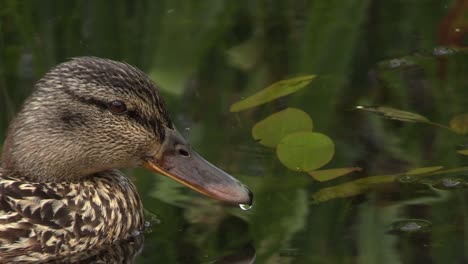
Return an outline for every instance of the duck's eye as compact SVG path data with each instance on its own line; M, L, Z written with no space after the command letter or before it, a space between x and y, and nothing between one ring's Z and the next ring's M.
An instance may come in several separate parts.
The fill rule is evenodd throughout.
M115 101L113 101L108 104L108 107L111 112L115 114L121 114L126 112L127 110L127 108L124 102L117 100Z

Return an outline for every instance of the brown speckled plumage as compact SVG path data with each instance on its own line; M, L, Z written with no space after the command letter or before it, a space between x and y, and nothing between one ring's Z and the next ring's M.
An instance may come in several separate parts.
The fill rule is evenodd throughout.
M38 183L3 175L0 184L0 256L17 261L30 261L59 256L65 252L76 252L88 249L92 246L102 246L106 244L112 244L140 233L144 227L143 215L141 202L134 186L127 178L117 171L102 173L97 177L91 177L87 180L74 183Z

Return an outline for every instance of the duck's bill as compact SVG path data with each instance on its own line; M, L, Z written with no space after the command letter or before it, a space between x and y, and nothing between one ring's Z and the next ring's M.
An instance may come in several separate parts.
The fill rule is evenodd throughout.
M145 167L155 172L169 177L203 194L224 202L232 204L252 204L253 196L250 190L236 179L210 163L204 159L189 147L181 135L175 130L167 129L165 139L157 156L148 158L145 163Z

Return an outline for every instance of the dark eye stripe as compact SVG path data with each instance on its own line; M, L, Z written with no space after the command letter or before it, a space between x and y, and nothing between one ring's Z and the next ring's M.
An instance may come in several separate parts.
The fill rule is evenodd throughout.
M162 123L157 121L158 120L146 118L137 111L133 110L127 109L126 113L122 116L127 116L130 120L135 122L153 131L159 137L161 142L165 139L165 132ZM83 97L76 94L72 91L68 89L64 89L65 93L76 99L82 103L89 105L93 105L103 110L109 110L108 106L110 105L106 102L90 97Z
M68 89L64 89L65 93L69 95L80 102L85 104L92 105L99 107L100 109L107 110L108 108L108 104L100 100L90 97L83 97L76 94L70 90Z

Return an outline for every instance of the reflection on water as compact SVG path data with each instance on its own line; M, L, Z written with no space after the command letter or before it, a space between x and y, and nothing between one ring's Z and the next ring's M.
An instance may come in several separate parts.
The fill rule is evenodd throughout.
M247 211L223 205L200 196L170 180L138 170L131 171L146 209L157 216L158 221L145 236L145 243L134 263L301 263L468 263L468 215L466 188L467 168L466 135L422 123L408 123L386 119L367 113L353 110L357 105L385 106L420 115L446 127L457 116L459 132L465 127L464 114L468 112L467 67L467 5L465 0L420 2L403 0L385 1L230 1L207 0L181 4L173 1L117 1L111 5L94 2L77 2L69 5L62 4L4 1L0 4L0 138L4 138L8 122L32 88L32 83L50 67L73 56L92 55L126 61L143 69L160 85L176 126L183 129L195 149L208 160L234 175L251 188L256 198L255 206ZM305 173L293 172L282 165L276 156L276 150L259 145L252 136L252 127L269 116L287 108L298 108L312 118L312 131L326 134L335 144L335 156L325 168L363 168L328 181L318 182ZM237 113L228 111L232 104L257 92L277 81L312 74L317 76L310 85L287 96L259 107ZM121 250L130 263L140 249Z
M241 249L237 252L235 252L226 256L221 257L212 263L215 264L251 264L255 262L255 249L250 245Z

